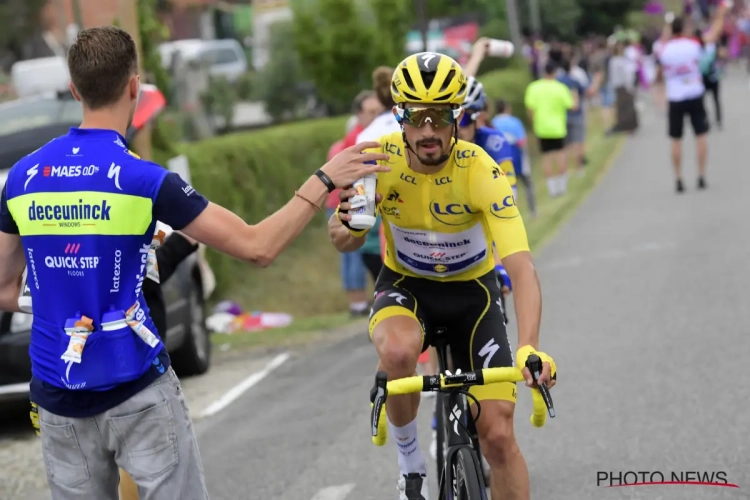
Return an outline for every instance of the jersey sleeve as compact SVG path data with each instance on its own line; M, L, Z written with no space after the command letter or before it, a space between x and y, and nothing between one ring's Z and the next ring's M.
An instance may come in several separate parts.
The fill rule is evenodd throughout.
M2 193L0 197L0 231L10 234L19 234L19 229L9 210L7 202L7 181L5 185L2 189Z
M492 239L495 244L498 254L501 259L518 252L529 251L528 239L524 224L514 198L512 190L507 178L499 167L493 166L488 162L484 164L477 163L470 175L470 198L472 206L483 213Z
M199 216L208 205L208 200L187 183L177 174L177 173L171 172L164 177L153 206L153 217L176 230L181 230Z
M511 186L515 186L517 181L515 173L513 147L510 142L504 134L493 134L488 136L485 142L485 150L498 165L507 178L508 182Z

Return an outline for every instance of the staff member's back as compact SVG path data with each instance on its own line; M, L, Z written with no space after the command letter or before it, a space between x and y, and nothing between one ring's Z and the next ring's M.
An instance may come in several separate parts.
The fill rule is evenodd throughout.
M390 170L367 162L387 160L388 154L360 154L363 149L378 146L373 142L343 151L304 183L284 207L257 225L249 225L232 213L208 201L180 177L151 162L141 160L128 150L123 136L132 119L139 92L136 45L127 33L111 26L80 31L67 56L72 92L83 105L83 123L17 163L10 171L0 202L0 310L16 311L23 266L28 265L28 281L34 305L30 352L32 366L31 399L36 404L48 483L54 500L117 499L118 466L131 474L143 498L204 499L208 498L196 437L179 384L153 322L142 291L155 224L157 219L197 240L244 261L267 267L321 209L327 193L370 173Z

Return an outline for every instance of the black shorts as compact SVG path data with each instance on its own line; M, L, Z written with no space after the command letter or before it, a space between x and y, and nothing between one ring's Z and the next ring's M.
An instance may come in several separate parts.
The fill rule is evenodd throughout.
M464 371L495 367L513 367L513 357L504 322L504 316L500 299L501 294L494 270L477 279L466 281L442 282L421 278L408 277L394 271L384 265L375 286L375 300L371 312L369 329L371 337L375 326L387 318L395 316L411 316L421 325L424 337L423 352L431 345L431 336L435 328L446 327L454 369L460 369ZM472 387L470 392L478 399L506 400L516 402L516 385L511 383Z
M559 151L565 148L566 143L566 139L564 138L551 139L539 138L539 143L541 152L544 153Z
M670 101L668 108L668 129L669 137L680 140L683 136L684 126L684 117L688 114L695 135L699 136L708 132L710 127L702 96L697 98L681 101Z

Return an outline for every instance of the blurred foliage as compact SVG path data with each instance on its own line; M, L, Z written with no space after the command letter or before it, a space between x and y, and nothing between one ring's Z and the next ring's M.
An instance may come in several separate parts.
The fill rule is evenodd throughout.
M404 57L404 47L407 35L411 28L413 16L412 9L408 2L401 0L369 0L369 8L372 13L372 18L375 22L377 37L374 45L370 47L371 61L372 68L382 65L395 67Z
M236 83L236 88L237 96L240 101L250 101L254 99L257 92L256 86L258 81L258 74L251 70L240 76Z
M549 38L573 42L592 34L599 34L608 35L612 33L615 26L625 24L630 14L643 8L647 0L539 0L542 25L542 35ZM519 11L522 27L527 30L531 29L530 11L526 6L529 2L521 2ZM503 6L506 2L500 1Z
M138 0L137 5L139 25L139 34L141 45L141 54L143 67L146 74L150 76L152 82L166 95L172 87L168 71L163 67L158 45L170 38L169 30L159 19L157 13L158 0Z
M394 66L403 59L406 36L413 23L414 13L411 3L400 0L369 0L358 2L347 0L319 0L311 4L295 3L294 30L295 43L305 75L315 86L318 94L333 114L345 113L349 110L353 98L360 90L371 86L371 75L373 68L382 65Z
M578 23L577 32L582 36L592 33L611 34L617 25L625 25L631 12L641 12L648 0L577 0L582 11ZM656 17L661 21L661 16Z
M17 59L21 59L23 54L23 47L30 37L41 33L42 29L41 22L41 13L48 0L4 0L0 5L0 47L11 51Z
M255 89L252 94L256 98L264 102L266 111L276 122L288 117L295 117L298 110L305 100L305 95L299 88L305 77L296 48L296 39L297 33L291 21L282 21L272 24L269 31L269 58L268 62L255 80Z
M142 67L145 74L141 76L143 83L153 83L162 92L169 103L172 90L171 78L167 70L163 67L158 45L170 37L169 29L158 19L158 0L138 0L137 5L138 27L138 35L140 39L141 51L140 55ZM161 115L153 123L151 129L152 150L163 152L174 153L175 143L172 137L164 134L165 128L160 125ZM119 19L114 19L113 25L120 27Z
M314 83L320 97L329 107L334 114L344 113L350 108L353 97L363 88L369 87L369 75L372 70L372 52L382 38L388 38L387 31L376 33L375 27L365 22L361 5L350 0L319 0L313 5L299 6L295 9L293 21L295 44L306 76Z
M209 83L207 91L201 95L202 103L210 117L220 117L223 123L223 127L225 131L232 130L235 107L238 100L236 90L226 77L220 76L210 76Z
M497 12L496 6L502 6L504 11L504 0L426 0L426 7L429 18L442 18L457 17L468 14L476 14L480 15L482 19L486 19ZM527 0L521 0L520 4L522 4Z

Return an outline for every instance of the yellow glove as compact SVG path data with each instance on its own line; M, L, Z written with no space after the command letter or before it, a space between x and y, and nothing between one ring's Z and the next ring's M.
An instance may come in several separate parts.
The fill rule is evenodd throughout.
M523 370L526 366L526 361L530 355L535 354L541 359L542 363L549 363L551 372L550 375L552 379L556 379L556 365L552 357L541 351L536 351L531 345L525 345L518 349L516 356L516 364L519 369Z

